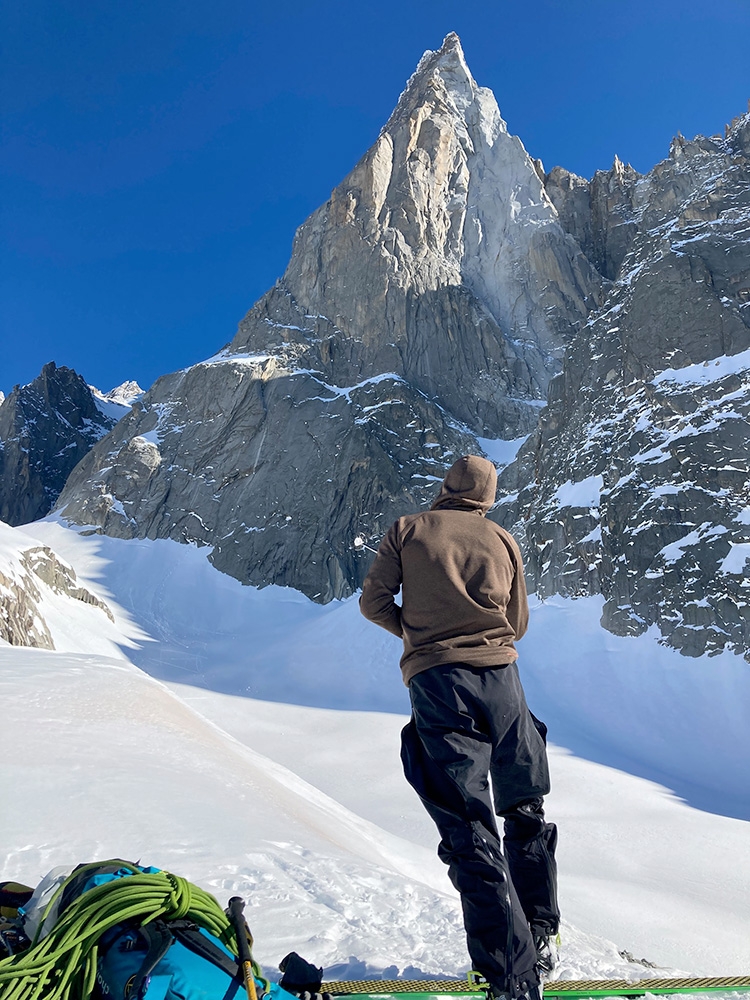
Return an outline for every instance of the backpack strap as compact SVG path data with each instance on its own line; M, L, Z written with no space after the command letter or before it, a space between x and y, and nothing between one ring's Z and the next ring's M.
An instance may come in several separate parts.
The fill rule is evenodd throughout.
M189 920L180 919L169 921L169 929L177 940L195 954L217 966L231 977L242 980L242 971L238 961L203 934L195 923Z
M142 1000L146 993L150 976L157 965L164 957L175 939L164 921L157 919L139 928L140 934L145 938L147 945L147 952L138 971L128 983L126 990L126 996L135 1000Z

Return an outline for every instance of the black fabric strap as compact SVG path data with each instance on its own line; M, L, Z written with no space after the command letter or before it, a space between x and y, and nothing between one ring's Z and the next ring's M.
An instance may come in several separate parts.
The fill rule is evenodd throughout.
M128 997L134 1000L141 1000L143 988L154 969L166 954L173 943L174 939L167 925L161 920L155 920L139 928L140 934L146 939L148 949L140 968L128 987Z
M188 920L175 920L169 922L169 928L176 939L195 954L211 962L224 971L232 978L242 979L242 971L237 960L232 957L216 945L202 933L196 924Z

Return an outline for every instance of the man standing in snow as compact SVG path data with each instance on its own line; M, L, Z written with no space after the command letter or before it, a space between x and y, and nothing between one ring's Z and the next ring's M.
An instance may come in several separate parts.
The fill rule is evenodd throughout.
M556 827L544 820L543 797L550 789L543 726L528 710L517 670L515 640L522 637L528 625L528 604L519 548L509 533L484 516L495 501L497 474L491 462L478 456L465 456L452 465L430 510L398 519L385 535L363 586L360 607L365 617L403 639L402 673L410 694L413 717L402 733L402 759L407 780L414 787L442 835L438 851L461 898L469 953L475 969L487 979L495 998L540 1000L540 975L550 971L555 959L554 941L559 923L556 889ZM504 834L501 841L494 813L504 818ZM394 601L401 588L401 604Z

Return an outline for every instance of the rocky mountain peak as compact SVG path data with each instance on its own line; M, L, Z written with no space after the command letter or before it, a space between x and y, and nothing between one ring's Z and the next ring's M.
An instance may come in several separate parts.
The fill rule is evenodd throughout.
M204 363L160 379L110 435L78 466L59 501L65 517L125 537L168 537L212 546L212 562L247 583L285 583L322 602L354 591L366 567L350 547L354 534L377 536L388 519L429 504L446 467L462 454L481 451L477 437L515 439L533 429L551 377L558 371L565 346L601 299L602 281L574 238L564 231L535 164L517 137L509 135L491 92L475 85L456 35L450 35L439 50L424 56L374 145L298 230L287 270L243 319L231 344Z
M93 386L89 387L96 398L108 403L112 403L120 406L129 408L139 399L143 396L144 391L136 381L129 380L122 383L105 394Z
M388 371L397 372L428 395L450 392L446 380L438 376L447 347L445 340L459 299L471 302L476 321L493 331L482 338L484 359L470 358L471 377L496 365L521 349L530 378L511 394L520 402L542 398L572 331L598 299L601 281L573 241L568 240L532 160L517 137L508 134L491 91L476 87L455 34L436 52L426 52L374 146L297 233L290 264L274 290L257 304L241 325L229 350L275 353L292 343L296 362L322 370L333 384L344 385ZM459 419L478 428L477 418L463 391L449 402ZM494 396L497 416L490 434L508 433L509 408ZM517 405L512 418L516 425L535 420L534 410ZM329 351L342 331L347 335L347 350ZM434 338L424 333L439 316ZM412 311L415 299L420 301L419 316Z
M0 519L12 525L27 523L46 515L54 504L70 472L91 447L114 426L128 407L113 405L101 407L83 378L72 369L49 361L35 380L24 386L17 385L0 407Z
M738 153L742 153L746 155L750 154L750 100L748 100L748 110L745 114L735 117L725 128L725 138L733 147Z
M477 85L469 69L458 35L450 32L439 50L425 52L415 72L409 80L390 119L383 128L382 133L390 132L396 123L405 116L410 116L419 108L432 109L439 103L443 112L453 115L464 122L469 129L480 131L490 147L501 132L507 133L507 127L501 116L494 96L490 90Z

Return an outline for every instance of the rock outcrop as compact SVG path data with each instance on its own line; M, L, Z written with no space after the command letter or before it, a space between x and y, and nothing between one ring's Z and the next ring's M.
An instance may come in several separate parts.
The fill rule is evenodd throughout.
M28 646L47 649L55 649L51 632L45 617L45 596L58 595L99 608L114 622L114 617L108 606L88 590L78 584L75 571L47 546L35 545L26 537L9 526L0 522L0 639L11 645Z
M545 189L541 170L505 126L492 93L475 85L455 35L450 35L439 52L426 53L373 148L298 231L287 272L244 318L231 345L204 363L160 379L126 419L84 459L71 476L58 506L66 518L121 537L166 537L211 546L214 565L247 583L292 585L319 602L348 595L360 584L365 566L350 544L355 532L377 538L393 517L428 503L447 466L462 453L482 450L475 437L512 439L530 432L567 343L601 298L603 280L562 225Z
M91 389L74 370L49 362L35 381L23 386L17 386L0 405L0 519L11 525L24 524L45 516L54 505L72 469L97 441L109 432L129 406L99 394L97 399Z
M689 656L729 648L748 654L750 637L750 345L750 113L732 123L725 137L674 140L669 157L646 176L626 178L616 217L627 220L630 234L621 264L610 263L614 283L603 306L577 334L566 356L563 373L553 380L541 424L500 479L505 496L494 515L523 541L531 587L542 596L604 594L603 625L618 634L638 634L655 625L663 639ZM572 181L564 198L582 198L580 185ZM590 245L607 243L593 234ZM563 186L557 174L556 202Z

